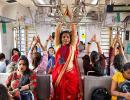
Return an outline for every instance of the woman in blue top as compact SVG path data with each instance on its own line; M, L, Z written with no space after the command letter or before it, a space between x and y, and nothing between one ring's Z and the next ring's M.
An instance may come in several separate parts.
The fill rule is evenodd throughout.
M52 74L51 73L54 67L55 63L55 55L54 57L55 51L53 47L49 47L48 52L48 61L46 71L48 74Z

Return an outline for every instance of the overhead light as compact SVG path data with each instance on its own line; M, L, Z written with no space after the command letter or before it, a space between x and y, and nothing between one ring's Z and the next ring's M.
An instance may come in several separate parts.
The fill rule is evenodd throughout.
M39 4L44 4L46 3L42 0L37 0Z
M35 3L36 1L36 3L44 5L45 4L50 4L50 0L34 0Z
M98 2L98 0L92 0L91 4L96 5Z

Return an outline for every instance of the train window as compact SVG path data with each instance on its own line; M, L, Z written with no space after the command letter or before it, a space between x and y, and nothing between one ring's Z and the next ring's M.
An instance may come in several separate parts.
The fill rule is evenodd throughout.
M16 47L20 50L21 54L26 55L28 52L29 48L28 48L31 43L32 39L35 34L34 30L31 28L20 27L16 27L13 29L14 37L14 47Z
M112 39L111 40L114 38L117 33L117 26L116 28L114 27L112 28L112 32L111 37L110 36L110 35L109 31L110 33L109 28L105 27L107 28L102 28L101 35L100 33L101 41L101 46L103 51L106 56L108 56L110 44L110 41L111 43L110 38ZM118 29L119 30L119 34L122 39L122 43L123 43L124 31L124 30L125 29L122 28Z
M119 36L121 37L122 41L123 44L123 39L125 31L124 28L120 28L122 27L118 28L112 28L112 37L111 38L113 39L117 33L117 29L119 32Z
M2 45L0 45L0 52L2 52ZM0 36L0 43L1 41L1 34ZM2 44L1 42L0 44Z
M24 54L25 50L25 31L24 27L19 27L21 26L14 28L13 33L14 31L14 38L15 36L14 41L14 46L18 48L20 50L21 54Z
M100 40L102 50L106 57L108 57L109 50L110 40L109 32L109 28L105 27L103 27L101 31L100 36L101 42Z
M16 46L17 44L17 36L18 30L15 26L13 29L14 39L14 47L18 47Z

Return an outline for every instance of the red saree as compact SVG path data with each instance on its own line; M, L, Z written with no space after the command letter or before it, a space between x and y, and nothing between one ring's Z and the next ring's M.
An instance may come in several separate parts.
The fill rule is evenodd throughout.
M65 58L65 63L63 64L59 64L59 62L58 62L61 56L60 49L60 48L58 49L56 54L55 61L56 62L55 65L54 69L52 73L53 84L54 88L54 96L52 100L78 100L79 84L79 76L76 66L75 60L74 58L76 49L75 51L74 49L70 44L70 47L69 45L67 50L67 47L68 46L62 46L62 52L67 51L67 53L65 55L64 60Z

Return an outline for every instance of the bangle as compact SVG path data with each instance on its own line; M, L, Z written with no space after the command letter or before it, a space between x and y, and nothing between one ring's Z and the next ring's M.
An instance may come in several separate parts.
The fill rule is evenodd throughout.
M91 42L88 42L88 44L91 44Z

